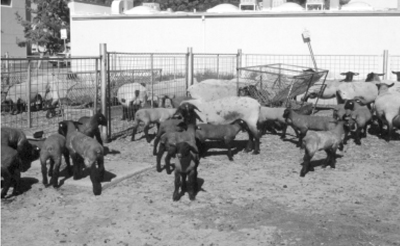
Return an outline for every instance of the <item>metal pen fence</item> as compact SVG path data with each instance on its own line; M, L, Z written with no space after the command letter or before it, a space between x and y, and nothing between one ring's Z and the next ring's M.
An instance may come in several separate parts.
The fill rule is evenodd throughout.
M349 71L358 72L359 76L355 77L355 80L360 80L365 79L368 73L373 72L381 72L383 68L384 55L315 55L315 58L318 68L329 69L328 79L342 79L343 77L340 73ZM299 66L312 67L314 66L309 55L261 55L245 54L243 58L243 67L279 63L290 64L294 64Z
M50 132L55 131L56 123L65 119L72 119L76 120L82 115L91 115L94 110L102 105L108 105L106 112L110 122L107 132L107 136L112 138L122 134L130 129L133 125L132 121L121 121L123 109L118 100L118 89L127 84L137 83L146 88L148 99L153 96L162 97L166 95L170 97L186 95L188 86L206 79L223 79L235 81L239 68L272 64L288 64L306 67L314 67L310 55L292 55L242 54L240 50L235 54L212 54L194 53L189 48L187 53L128 53L106 52L104 67L102 57L75 57L67 59L57 58L31 58L27 59L1 58L1 79L2 107L1 125L27 129L38 129ZM363 80L369 72L385 72L388 79L395 80L396 76L391 71L400 71L400 55L391 55L386 51L379 55L315 55L318 67L330 70L326 80L342 78L340 72L352 71L361 73L356 79ZM59 105L50 112L55 116L49 119L45 117L49 112L48 108L40 108L40 101L47 101L52 97L64 98ZM21 103L20 113L16 113L15 104ZM136 92L128 90L120 94L131 95ZM106 85L106 90L100 89L101 85ZM67 67L61 67L60 64L67 64ZM100 92L107 94L104 98ZM8 102L14 98L12 105ZM105 74L103 83L103 69Z
M393 71L397 72L400 71L400 55L390 55L388 61L389 65L388 67L389 71L387 72L388 76L388 79L393 81L397 80L397 76L391 72L393 72Z
M182 96L186 95L187 85L187 53L152 53L148 54L134 53L127 53L109 52L108 55L108 90L110 98L108 105L109 123L109 137L113 138L119 135L126 133L133 125L130 115L125 116L121 102L122 98L129 103L135 103L130 100L135 93L135 90L140 90L145 87L147 99L153 98L148 106L153 107L157 104L161 104L161 100L157 100L164 95L171 96ZM131 86L125 85L130 84Z
M9 58L1 60L1 92L2 96L1 105L1 126L5 126L26 129L30 128L33 131L38 130L42 130L46 132L55 132L59 121L72 119L77 120L83 116L90 116L98 101L99 76L96 68L99 58L88 57L84 58L72 58L68 59L56 58L27 58ZM69 64L73 64L75 69L72 73ZM62 67L58 64L68 64L68 66Z

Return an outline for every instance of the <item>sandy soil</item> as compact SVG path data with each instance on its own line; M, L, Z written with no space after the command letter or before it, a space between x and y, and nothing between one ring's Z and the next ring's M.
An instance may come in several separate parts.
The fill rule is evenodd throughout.
M24 178L25 193L1 202L1 245L144 245L214 245L333 245L400 245L400 141L386 142L370 134L359 147L350 141L348 150L337 159L336 169L319 167L326 155L322 151L314 157L315 172L310 173L304 178L298 177L304 152L295 147L293 135L289 135L287 140L283 141L276 135L263 135L260 155L252 155L241 152L247 135L240 134L237 139L237 151L231 163L226 156L226 149L216 148L211 149L208 156L201 160L198 183L202 186L195 201L190 201L186 193L178 202L172 202L173 176L156 172L155 168L142 173L105 190L100 197L93 196L90 189L85 189L74 186L62 186L58 189L44 188L40 177ZM121 139L107 145L122 152L113 158L155 163L155 157L150 155L149 146L144 139L135 142Z

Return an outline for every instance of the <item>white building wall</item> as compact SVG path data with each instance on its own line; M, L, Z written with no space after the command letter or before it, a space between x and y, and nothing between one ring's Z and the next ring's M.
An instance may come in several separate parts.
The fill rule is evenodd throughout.
M193 47L194 52L221 53L236 53L239 48L245 53L272 54L308 54L308 46L302 42L301 33L306 29L311 32L311 43L315 54L341 55L345 54L352 55L381 54L386 49L392 54L400 54L400 12L392 11L393 12L349 13L290 13L285 14L277 13L264 13L227 15L205 14L193 14L166 16L160 14L151 16L132 15L72 17L71 30L72 56L99 55L99 43L106 43L109 51L132 52L185 52L187 47Z

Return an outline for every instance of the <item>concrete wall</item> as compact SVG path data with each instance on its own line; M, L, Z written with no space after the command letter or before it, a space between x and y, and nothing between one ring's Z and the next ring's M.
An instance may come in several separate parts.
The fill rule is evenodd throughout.
M17 22L15 12L18 12L21 17L26 18L25 1L21 0L17 1L13 0L10 6L1 5L1 55L4 56L5 52L9 52L8 53L10 57L26 57L27 53L27 47L19 47L17 44L17 39L24 40L24 36L23 27Z
M187 47L193 47L194 52L219 53L235 53L240 48L245 53L270 54L308 54L308 47L302 42L301 34L306 28L311 34L311 43L315 54L350 55L381 54L386 48L392 54L400 54L400 33L397 29L400 25L400 12L394 11L387 12L383 11L369 13L318 12L313 11L301 13L256 13L222 14L191 13L187 14L130 15L78 16L72 17L71 30L72 55L98 55L99 43L107 43L109 51L134 52L185 52Z

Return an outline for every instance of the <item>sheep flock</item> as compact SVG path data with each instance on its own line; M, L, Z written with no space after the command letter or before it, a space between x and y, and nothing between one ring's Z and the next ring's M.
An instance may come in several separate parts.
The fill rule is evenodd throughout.
M287 137L286 128L292 128L298 141L293 144L304 153L302 167L299 171L300 177L305 177L307 173L314 170L312 159L317 151L326 151L326 158L323 167L341 165L341 161L336 159L338 155L345 155L349 150L348 143L353 138L355 144L361 145L364 138L371 134L375 134L384 141L400 140L396 130L400 129L400 81L384 81L379 78L380 74L371 73L364 81L351 81L358 73L348 72L343 74L345 79L328 83L325 92L321 93L315 88L311 87L302 100L318 97L337 98L338 105L334 107L330 116L317 116L294 109L282 107L269 107L262 105L255 99L248 96L237 96L236 84L213 81L197 83L189 87L190 96L159 94L155 95L148 92L144 86L138 83L124 84L117 93L118 101L122 104L123 112L121 120L131 121L134 129L130 141L139 141L135 136L140 125L144 127L145 140L153 145L148 146L155 157L156 171L161 173L165 169L167 174L174 173L174 190L172 194L173 201L178 201L187 191L190 200L194 200L198 191L198 167L210 147L210 141L218 141L228 148L228 160L234 161L231 148L235 145L234 141L237 134L244 131L249 136L243 152L256 155L263 151L260 145L260 138L268 131L272 134L279 134L283 142ZM14 183L13 195L18 194L18 184L21 172L25 172L30 167L30 163L39 157L42 167L42 182L45 187L49 187L48 176L52 177L50 183L54 187L61 185L58 181L61 158L65 159L68 174L75 179L85 178L85 172L90 176L94 195L101 195L102 189L101 184L108 166L104 161L106 153L101 137L100 127L107 127L107 119L99 111L91 117L84 117L80 119L58 122L58 133L52 135L40 142L30 143L20 129L1 127L2 155L2 178L7 182L2 191L2 198L6 198L8 188ZM63 96L53 92L51 104L55 104L55 100L59 101ZM157 129L153 140L148 132L153 124ZM30 101L37 99L37 94L33 94ZM166 107L166 101L170 101L170 107ZM171 158L177 159L171 164Z

